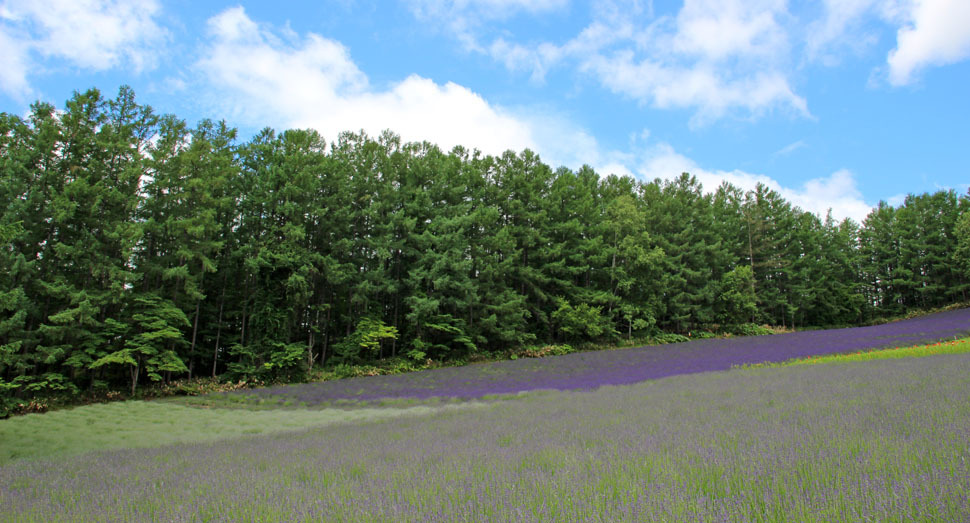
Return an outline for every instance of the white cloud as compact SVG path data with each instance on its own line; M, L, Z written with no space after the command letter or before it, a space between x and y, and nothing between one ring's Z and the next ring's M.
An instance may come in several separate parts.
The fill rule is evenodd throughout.
M887 203L892 206L897 207L904 203L907 196L908 195L904 193L900 193L886 199Z
M674 178L685 172L694 175L707 191L713 191L725 181L744 190L751 190L760 183L777 192L788 201L806 211L814 213L823 219L830 208L835 219L840 220L847 217L861 223L872 207L864 201L852 173L845 169L837 171L826 177L815 178L804 183L799 187L784 186L776 180L766 175L749 173L738 170L727 171L705 169L689 158L677 152L668 144L658 144L645 151L637 172L641 176L647 179L661 178L668 179Z
M831 208L835 218L839 219L848 217L853 219L860 224L873 207L863 201L862 195L857 186L853 173L845 169L833 173L828 177L823 177L810 180L804 183L801 188L794 189L784 188L779 192L793 203L804 209L824 217L827 210Z
M784 55L788 47L787 34L775 19L787 13L785 0L687 0L677 16L677 30L673 37L673 47L680 52L701 57L706 60L716 61L737 57L773 60L780 55Z
M888 59L890 84L903 85L912 82L916 73L927 66L944 65L964 60L970 56L970 3L965 0L915 0L908 14L908 22L900 28L897 34L897 47L889 53Z
M414 10L421 14L456 13L467 13L471 12L484 15L493 18L505 17L517 11L540 12L563 8L568 5L569 0L410 0L409 3Z
M591 5L592 22L575 37L564 42L530 42L532 34L519 41L508 27L489 32L487 25L521 12L537 15L564 8L566 1L491 0L483 1L410 0L415 14L449 29L466 49L488 55L514 72L529 72L532 82L541 83L552 69L570 64L611 91L656 108L694 110L692 125L704 124L727 115L756 116L778 109L812 119L807 102L792 85L791 77L797 69L791 63L803 59L829 66L839 65L846 50L858 55L869 52L879 40L879 26L897 28L897 46L888 55L889 82L896 86L910 83L921 69L958 62L970 57L970 3L966 0L823 0L820 12L805 5L790 13L787 0L685 0L676 15L654 18L652 4L629 0L602 0ZM885 69L874 73L884 79Z
M155 47L167 37L167 33L153 21L160 9L156 0L134 2L119 0L51 0L43 2L32 0L6 0L0 8L0 39L5 39L3 66L0 88L14 96L23 96L29 89L27 78L38 66L30 62L34 54L47 58L63 59L78 67L101 71L127 64L139 71L152 66L155 58Z
M896 29L896 47L889 52L887 58L889 83L897 86L911 83L919 71L927 67L951 64L967 59L970 54L970 4L966 0L825 0L824 16L811 23L806 34L806 51L810 59L821 58L826 64L838 64L838 52L843 48L849 48L859 53L871 47L878 39L876 33L867 23L877 20Z
M522 12L535 15L562 9L569 5L569 0L406 0L415 16L421 19L443 25L449 31L469 50L487 52L479 43L478 30L485 21L504 20Z
M588 60L582 65L582 70L594 73L606 87L613 91L653 105L659 108L696 108L697 112L692 120L693 124L702 124L721 117L733 109L743 109L754 116L774 107L788 107L805 116L810 116L805 99L794 93L785 76L777 71L763 71L737 76L710 64L695 64L691 66L673 66L650 60L637 61L631 52L623 52L610 57L598 56Z
M502 38L497 38L489 47L487 51L490 56L502 63L508 69L514 71L531 71L531 81L538 83L542 83L548 70L563 58L564 54L561 48L545 42L534 48L508 42Z
M373 136L388 128L407 141L429 141L447 150L456 145L479 149L488 154L500 154L507 150L532 149L554 168L563 165L575 169L587 163L602 174L633 174L634 155L625 152L606 150L595 137L565 116L548 107L507 108L494 105L466 87L450 82L443 85L417 75L412 75L386 88L375 88L353 61L347 48L335 41L313 34L283 40L272 30L253 21L242 8L231 8L209 20L209 40L195 69L207 84L200 90L212 93L212 101L248 124L256 126L270 125L281 128L315 128L331 142L340 132L362 130ZM646 139L649 133L644 131L633 141Z
M789 144L775 152L772 156L786 156L800 149L804 148L808 146L808 144L802 140L799 140L790 144Z
M0 25L0 66L0 91L8 94L15 98L24 99L31 94L31 89L27 79L28 61L28 50L19 38L8 33L2 25Z
M332 140L342 131L363 129L373 136L389 128L408 141L428 140L447 149L455 145L478 148L488 153L500 153L508 149L537 148L536 126L507 110L491 105L479 95L465 87L450 82L442 85L413 74L386 89L375 89L351 59L348 50L339 43L314 34L287 43L251 20L241 8L232 8L209 20L210 42L197 68L207 79L219 100L247 121L259 125L270 124L287 127L313 127Z
M229 85L254 95L264 94L273 95L282 104L304 101L317 97L333 97L339 92L361 92L367 88L367 78L350 59L348 51L339 43L311 34L296 48L288 46L274 35L263 31L246 14L241 6L225 11L209 20L208 27L212 43L199 66L219 84ZM297 112L314 109L302 107Z
M501 37L496 38L488 48L487 53L494 59L502 63L511 71L530 71L533 81L542 82L549 70L570 59L582 64L585 59L600 56L601 51L619 42L627 41L630 46L636 31L627 18L611 18L607 20L596 20L584 29L575 37L561 46L546 41L535 45L524 45L508 41Z
M488 47L467 46L484 51L512 71L531 71L533 81L541 81L550 69L567 62L575 64L578 70L593 77L602 85L613 92L659 108L684 108L696 110L693 124L705 123L733 112L755 115L777 108L787 109L804 116L810 116L806 101L790 86L785 65L791 52L787 33L779 20L788 17L785 0L687 0L675 18L663 17L645 25L638 23L639 7L626 5L621 7L608 2L594 10L595 20L574 38L560 45L548 42L524 46L499 35Z
M880 5L880 0L824 0L824 14L821 18L810 23L805 37L806 51L809 59L821 59L832 66L839 62L839 52L843 46L859 51L874 43L876 36L863 28L863 23Z

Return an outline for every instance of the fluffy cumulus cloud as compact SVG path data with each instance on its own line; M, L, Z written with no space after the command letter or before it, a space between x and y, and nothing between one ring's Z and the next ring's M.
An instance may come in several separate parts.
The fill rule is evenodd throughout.
M837 63L837 55L845 47L859 52L869 49L878 39L872 27L865 24L875 20L896 29L895 47L887 54L888 82L897 86L911 83L916 79L918 72L928 67L948 65L970 58L970 4L964 0L824 0L824 15L810 24L806 39L806 48L810 58L820 58L831 63Z
M494 105L469 88L451 82L440 84L417 75L411 75L385 88L375 87L353 61L349 50L340 43L315 34L283 36L287 31L276 31L251 19L242 7L227 9L208 21L208 41L195 68L202 76L206 92L212 93L212 103L218 104L236 120L255 126L270 125L282 128L314 128L333 141L341 132L363 130L373 136L388 128L407 141L429 141L447 150L456 145L479 149L488 154L500 154L507 150L532 149L554 168L563 165L574 169L586 164L605 174L634 174L635 156L628 152L605 149L590 132L548 107L523 107L507 108Z
M314 34L284 40L271 30L256 23L238 6L225 11L209 20L209 41L197 68L220 101L248 123L263 125L267 123L285 127L315 128L331 141L342 131L364 130L373 136L389 128L408 141L429 141L445 148L460 145L478 148L488 153L500 153L508 149L537 148L538 125L488 102L478 94L463 86L450 82L443 85L414 74L385 89L374 88L352 60L347 49L339 43Z
M760 183L777 192L794 205L824 218L831 208L834 219L850 218L860 223L873 207L864 201L852 173L843 169L826 176L807 181L798 187L785 186L769 176L736 170L728 171L704 168L691 159L677 152L669 144L658 144L643 152L637 172L641 176L647 179L669 179L685 172L694 175L707 191L713 191L725 181L744 190L750 190Z
M99 71L126 65L137 71L152 66L158 44L166 39L167 32L154 21L160 10L159 4L153 0L134 2L122 0L51 0L43 2L28 0L6 0L0 7L0 39L4 56L0 60L0 88L12 96L22 97L30 93L28 76L43 66L37 61L49 58L65 60L76 67Z
M580 68L594 73L607 88L661 108L697 108L695 121L721 117L735 108L752 115L778 107L794 109L798 114L809 115L806 101L794 92L783 69L789 48L786 32L778 20L787 14L785 2L777 0L687 0L675 19L659 19L645 30L634 32L635 48L583 57Z
M745 75L726 74L722 69L710 64L698 64L688 67L662 63L652 60L637 61L632 53L626 52L607 57L599 56L592 57L583 64L582 69L597 75L604 86L615 92L626 95L659 108L696 108L697 112L692 120L693 124L702 124L722 116L732 110L742 109L749 114L758 114L773 107L787 107L805 115L809 115L806 101L793 91L786 77L777 71L760 71Z
M895 85L907 84L913 80L915 73L926 67L944 65L961 61L970 57L970 3L966 0L915 0L907 14L907 21L897 32L897 47L888 54L889 81Z
M785 0L687 0L676 18L676 32L665 34L660 38L672 38L672 47L682 53L698 57L706 61L719 61L735 57L750 58L760 58L770 63L788 49L787 33L778 22L778 18L787 14Z
M757 114L778 108L808 116L807 103L792 88L785 72L790 47L786 30L779 20L788 17L785 0L687 0L677 15L654 18L650 7L637 2L619 0L594 3L592 22L573 38L563 43L545 42L521 44L502 34L490 39L461 22L459 29L451 21L471 18L469 4L450 1L448 15L438 18L451 28L467 49L488 54L511 70L529 72L533 81L542 82L549 70L570 63L613 92L657 108L685 108L697 111L694 123L704 123L735 111L747 114ZM442 11L425 9L421 16L442 15ZM543 9L557 8L559 2L541 2Z

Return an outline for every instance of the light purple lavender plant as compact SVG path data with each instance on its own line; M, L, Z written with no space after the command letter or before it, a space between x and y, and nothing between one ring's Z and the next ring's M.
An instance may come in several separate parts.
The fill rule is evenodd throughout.
M878 521L970 521L970 397L970 354L911 359L696 374L592 391L550 391L468 410L453 409L432 415L336 426L287 434L145 450L105 452L55 461L23 461L0 467L0 521L689 521L837 522Z

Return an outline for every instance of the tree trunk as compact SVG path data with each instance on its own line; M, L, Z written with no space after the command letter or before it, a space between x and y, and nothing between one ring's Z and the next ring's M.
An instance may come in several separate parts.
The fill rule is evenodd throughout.
M217 375L217 364L220 345L222 323L225 291L225 277L220 296L219 310L217 324L217 336L216 336L213 360L212 375L214 379Z
M131 396L134 397L137 385L139 370L139 365L136 363L132 368L130 372L131 380Z
M329 328L332 314L333 304L333 293L331 289L329 293L329 302L323 332L322 348L320 360L322 365L325 364L327 356L329 341Z
M315 337L314 326L319 325L320 315L320 310L321 309L317 308L314 324L310 326L309 331L309 336L307 351L307 360L308 370L312 370L313 365L315 359L313 354L313 350L315 343Z
M201 300L197 300L193 323L193 328L189 356L190 360L189 373L189 379L191 379L192 373L192 366L191 364L194 360L196 344Z
M755 273L755 266L753 252L753 248L751 232L751 227L752 225L750 220L748 220L747 235L748 239L749 255L749 260L752 273L751 286L752 291L756 296L755 281L756 278Z
M240 346L245 346L245 340L247 317L248 303L249 283L247 279L246 294L244 298L241 326L240 341Z

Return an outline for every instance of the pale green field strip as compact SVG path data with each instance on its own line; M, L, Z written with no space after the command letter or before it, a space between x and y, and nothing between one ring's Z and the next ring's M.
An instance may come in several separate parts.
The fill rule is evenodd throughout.
M420 406L393 409L387 408L333 409L314 410L302 409L252 410L226 409L202 409L161 402L128 401L84 406L72 409L39 414L31 414L0 421L0 465L17 459L50 458L102 450L157 447L171 444L205 442L257 434L266 434L300 430L341 423L380 420L397 417L426 415L435 412L473 407L482 404L473 402L436 407Z
M924 357L945 354L957 354L970 353L970 337L956 340L939 342L931 344L871 350L845 354L837 354L794 359L779 363L765 363L747 366L747 368L769 368L790 366L855 362L905 358Z

